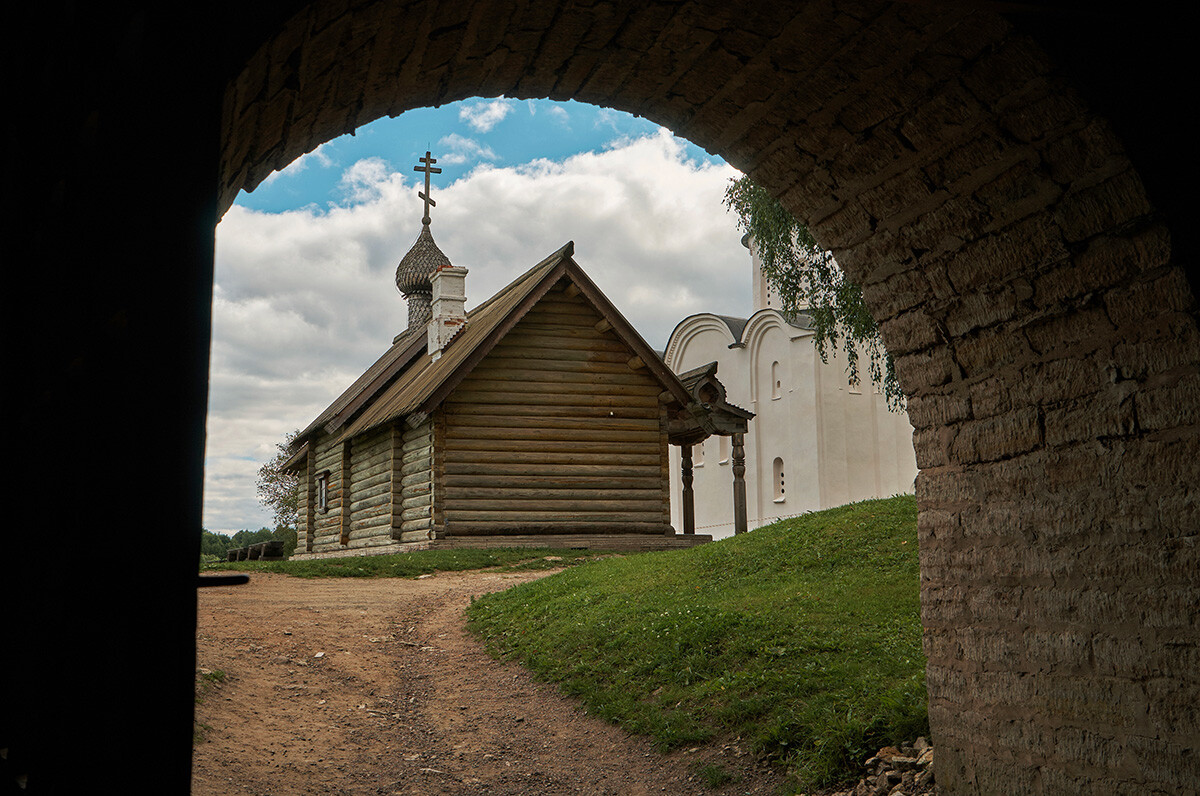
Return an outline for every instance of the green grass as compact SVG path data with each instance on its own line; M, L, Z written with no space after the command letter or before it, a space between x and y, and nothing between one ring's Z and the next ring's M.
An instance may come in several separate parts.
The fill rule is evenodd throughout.
M863 760L880 747L928 733L920 620L915 499L905 496L850 505L788 520L736 537L684 551L642 554L599 561L476 600L468 610L471 626L496 654L518 659L540 676L581 698L591 711L635 732L652 736L664 750L720 737L738 737L791 771L803 787L827 786L856 776Z
M441 571L459 571L499 567L507 571L540 570L575 565L584 561L611 554L603 551L538 548L505 548L486 550L465 549L453 550L422 550L399 554L299 561L256 561L224 562L205 565L203 571L238 571L280 573L305 578L355 577L370 578L391 577L412 578Z

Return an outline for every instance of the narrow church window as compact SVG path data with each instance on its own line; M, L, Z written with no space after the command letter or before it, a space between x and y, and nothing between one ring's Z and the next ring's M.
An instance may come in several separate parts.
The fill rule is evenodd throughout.
M704 465L704 441L697 443L693 446L693 457L694 467L699 467Z
M785 477L782 458L776 457L773 464L773 472L775 488L775 494L774 503L781 503L785 501Z
M330 472L326 470L317 475L317 510L322 513L328 512L328 485Z
M719 436L719 464L726 465L729 463L730 453L730 437L724 436Z
M772 393L772 400L778 400L781 396L781 384L780 363L777 361L773 361L771 367Z

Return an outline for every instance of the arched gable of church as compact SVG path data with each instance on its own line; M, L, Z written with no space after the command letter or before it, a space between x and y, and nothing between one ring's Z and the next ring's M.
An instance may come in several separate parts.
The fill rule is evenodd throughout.
M697 345L699 340L710 335L714 335L713 341L720 341L719 348L715 343L711 348L717 353L740 341L731 327L729 321L722 317L711 313L700 313L686 318L677 325L670 335L664 355L664 360L668 367L675 372L680 372L686 356L690 349ZM708 362L718 358L714 355Z

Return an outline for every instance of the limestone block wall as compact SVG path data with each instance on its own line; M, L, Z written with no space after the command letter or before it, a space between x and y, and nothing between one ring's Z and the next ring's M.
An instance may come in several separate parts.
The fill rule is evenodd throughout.
M938 780L944 793L1179 793L1195 788L1200 704L1197 470L1200 453L1200 343L1196 299L1171 234L1111 127L1081 100L1046 54L997 15L957 5L877 2L615 3L339 2L312 2L258 50L226 88L220 176L221 206L303 152L384 114L475 95L572 98L643 114L729 160L780 197L864 288L907 391L919 466L923 612Z

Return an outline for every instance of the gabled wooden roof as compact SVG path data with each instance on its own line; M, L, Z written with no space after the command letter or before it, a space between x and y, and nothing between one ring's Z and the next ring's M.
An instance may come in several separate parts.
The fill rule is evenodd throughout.
M687 405L692 399L683 385L590 279L573 259L573 241L535 266L480 306L467 313L466 324L437 360L422 351L375 399L359 403L361 410L343 429L342 438L349 438L396 419L433 410L552 287L565 277L577 286L581 294L611 326L614 333L625 342L667 392L681 405ZM347 410L352 402L346 400L343 405Z

